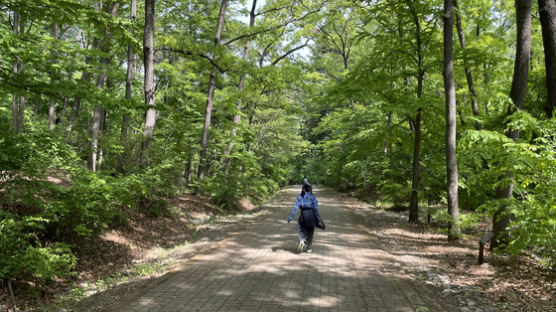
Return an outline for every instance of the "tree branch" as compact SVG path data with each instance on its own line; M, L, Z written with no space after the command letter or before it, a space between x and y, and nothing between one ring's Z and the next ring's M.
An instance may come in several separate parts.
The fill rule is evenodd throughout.
M289 8L293 6L293 4L291 5L275 8L269 9L268 10L259 12L255 14L255 16L259 16L264 15L271 12L276 11L278 11Z
M323 1L320 7L312 11L310 11L298 18L293 18L282 24L276 26L251 33L239 36L235 38L231 39L222 45L228 45L236 41L241 39L248 38L261 34L285 27L292 23L303 20L304 19L310 15L314 14L320 11L328 1Z
M307 39L305 43L292 49L288 51L284 54L279 57L271 63L271 66L274 66L279 62L288 56L292 53L306 47L311 39Z
M155 54L159 51L167 51L181 54L187 56L195 56L203 58L207 60L222 73L223 73L227 72L222 68L210 57L204 54L194 53L190 51L164 47L163 48L159 48L155 49Z

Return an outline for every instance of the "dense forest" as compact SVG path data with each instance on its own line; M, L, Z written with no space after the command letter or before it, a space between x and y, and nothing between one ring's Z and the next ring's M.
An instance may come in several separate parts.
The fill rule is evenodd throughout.
M185 192L208 196L224 209L234 210L242 198L258 202L286 185L307 179L314 183L378 195L382 204L408 210L409 222L423 221L429 213L445 223L449 240L457 240L476 220L489 219L494 233L492 246L502 253L517 254L525 250L535 253L548 268L556 262L556 117L556 2L552 0L443 0L299 1L124 0L3 0L0 9L0 279L43 282L68 275L76 263L78 239L96 235L126 220L121 208L134 207L155 216L163 212L172 196Z

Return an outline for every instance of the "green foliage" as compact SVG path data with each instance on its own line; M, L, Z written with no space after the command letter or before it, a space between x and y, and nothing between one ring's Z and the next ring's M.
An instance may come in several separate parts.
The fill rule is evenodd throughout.
M356 3L352 1L302 1L268 0L258 4L254 25L247 25L249 3L228 7L220 46L213 45L220 6L219 1L194 0L157 2L155 13L155 72L157 121L153 137L145 145L144 131L145 113L142 68L143 4L139 0L137 22L128 19L129 3L121 3L113 16L109 11L113 2L61 0L11 0L0 4L0 158L0 240L1 278L32 278L45 280L68 273L76 261L70 245L125 221L124 209L136 208L153 218L167 213L170 199L183 191L204 193L223 209L236 209L243 198L258 202L288 183L301 183L302 179L343 189L378 192L382 200L402 210L409 205L417 110L422 109L418 196L422 205L441 206L446 203L444 141L445 130L442 67L441 6L436 0L385 0ZM514 32L512 3L489 0L461 0L459 11L467 46L454 45L458 111L458 157L460 172L460 206L478 214L465 214L459 221L464 229L475 222L475 216L491 216L503 206L512 214L510 253L531 248L553 264L555 206L554 120L545 119L541 106L547 101L541 36L533 36L530 76L524 109L509 115ZM206 111L209 77L215 76L215 92L205 163L201 164L201 139ZM472 70L480 113L473 115L465 68ZM130 99L125 96L128 48L135 54ZM513 199L494 199L498 189L514 184ZM93 111L100 112L98 140L92 137ZM512 141L506 134L520 130L520 140ZM96 172L89 170L93 153L97 157ZM14 32L12 24L17 14L21 31ZM540 25L533 19L533 33L540 33ZM54 22L61 30L59 39L54 37ZM11 130L20 117L24 127ZM201 167L208 168L202 180L198 174ZM20 113L15 99L26 103ZM482 131L474 130L474 123L482 124ZM14 64L22 67L15 74Z
M542 121L533 117L525 111L514 113L508 120L508 129L519 130L521 139L515 142L499 132L485 131L468 131L459 142L465 152L460 154L464 167L465 184L467 188L468 198L479 198L483 200L475 207L491 216L501 207L507 207L507 213L511 214L513 220L509 229L512 239L506 247L509 252L517 253L526 248L533 248L549 262L554 262L554 236L556 211L554 204L556 200L556 178L555 174L556 164L555 144L552 135L555 124L555 119ZM500 188L509 184L513 183L515 196L511 199L492 199L492 195ZM513 173L508 176L507 172Z
M38 241L37 237L45 227L46 220L35 217L29 217L18 220L17 216L9 214L2 214L0 221L0 244L2 247L0 254L0 280L8 280L17 277L31 277L46 280L51 280L54 276L63 277L67 276L69 271L75 264L75 257L71 252L68 245L61 243L56 243L49 245L45 245Z

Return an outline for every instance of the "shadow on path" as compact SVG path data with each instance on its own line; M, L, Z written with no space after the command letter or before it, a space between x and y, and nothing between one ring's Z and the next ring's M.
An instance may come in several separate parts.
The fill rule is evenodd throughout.
M315 231L314 254L296 254L297 240L294 225L285 223L298 190L293 188L282 196L280 204L270 207L270 213L260 216L255 223L247 225L244 230L214 245L210 251L194 257L172 271L141 286L134 293L124 294L115 291L107 301L101 294L88 298L74 307L74 311L230 311L457 311L438 296L438 291L423 283L416 282L405 276L383 272L381 268L398 266L390 255L374 242L362 220L351 208L344 205L337 193L324 189L314 191L319 201L321 214L327 223L327 231Z

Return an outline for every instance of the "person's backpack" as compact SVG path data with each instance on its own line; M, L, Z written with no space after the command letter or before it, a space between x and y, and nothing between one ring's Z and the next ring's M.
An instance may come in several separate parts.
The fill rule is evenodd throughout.
M308 229L316 226L316 218L315 213L312 202L311 203L311 207L300 207L301 211L300 216L299 223L303 228Z

